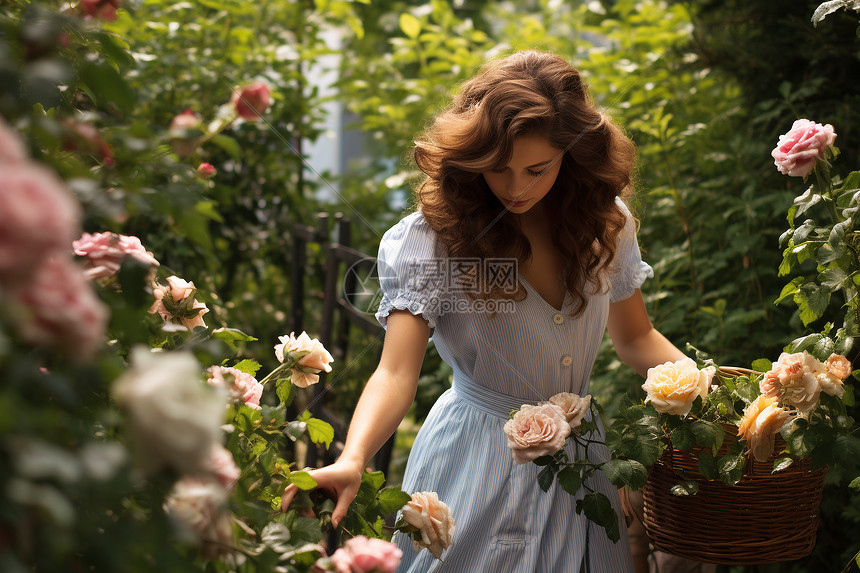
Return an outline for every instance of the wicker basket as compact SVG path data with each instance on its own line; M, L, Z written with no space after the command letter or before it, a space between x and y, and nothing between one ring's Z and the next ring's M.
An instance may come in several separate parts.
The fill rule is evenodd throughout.
M813 469L809 459L798 460L779 473L772 473L774 455L765 462L758 462L748 456L743 478L734 486L726 486L721 480L708 480L699 472L697 459L692 455L668 448L650 470L646 484L642 491L644 500L644 524L651 542L657 549L702 562L733 565L750 565L795 560L809 555L814 547L818 522L818 514L826 468ZM669 491L680 480L676 471L699 483L699 492L693 496L676 496ZM718 455L724 455L736 440L737 426L724 424L726 431L725 441ZM781 451L786 445L778 435L775 452Z

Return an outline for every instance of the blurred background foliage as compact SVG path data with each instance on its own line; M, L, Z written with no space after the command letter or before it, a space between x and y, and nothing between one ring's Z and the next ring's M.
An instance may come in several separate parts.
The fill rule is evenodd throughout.
M82 19L75 2L11 0L0 19L0 114L27 137L33 157L55 168L85 208L84 230L137 235L167 270L199 285L198 297L210 306L207 324L241 329L267 344L237 345L237 356L267 361L271 341L291 330L290 235L295 224L315 225L317 213L341 214L353 221L353 246L374 255L382 233L402 216L418 174L410 161L409 144L456 87L484 61L523 48L548 49L569 58L589 82L593 98L628 131L640 150L635 204L644 256L656 273L642 288L655 326L682 349L689 341L723 365L748 366L760 356L774 360L792 338L820 330L839 313L838 299L821 320L805 328L791 304L773 305L785 281L777 276L785 211L805 186L778 174L768 153L796 117L834 125L846 170L860 165L860 79L855 15L838 11L815 27L809 21L818 2L801 0L659 1L654 0L454 2L354 1L124 0L115 22ZM849 496L844 475L831 475L822 510L822 527L816 552L804 562L774 566L774 571L840 570L860 546L860 504ZM170 144L173 117L189 108L212 128L238 86L262 79L271 86L273 102L262 122L236 122L189 152ZM109 406L103 390L120 369L118 359L105 359L95 370L76 366L49 384L89 377L71 399L84 405L39 431L44 436L74 425L74 435L87 435ZM307 148L325 134L328 103L340 103L347 131L363 151L338 173L319 172L308 163ZM641 380L615 358L608 341L596 365L591 388L610 417L623 395L639 396ZM410 424L419 424L451 376L430 346ZM321 315L323 246L310 244L306 269L305 327L312 335ZM371 355L341 373L331 398L333 409L346 418L373 366ZM7 390L3 399L3 433L20 432L50 411L28 390L23 409ZM148 341L157 331L157 320L140 329L139 308L115 309L112 327L126 345ZM121 531L124 546L154 551L139 531ZM98 493L103 507L122 502L125 483ZM76 554L68 531L55 537L55 555ZM396 484L409 438L405 433L390 478ZM198 176L196 166L205 160L218 170L210 180ZM329 71L336 77L323 93L314 77ZM80 530L96 531L100 516L79 520ZM3 362L15 372L20 359L4 349ZM368 337L355 333L351 345L362 348ZM25 388L29 377L22 375L15 387ZM7 456L2 473L13 472ZM97 135L78 128L94 125Z

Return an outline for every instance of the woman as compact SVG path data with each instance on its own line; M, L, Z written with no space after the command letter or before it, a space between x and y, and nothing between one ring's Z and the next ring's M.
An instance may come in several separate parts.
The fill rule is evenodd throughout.
M357 405L343 454L335 464L311 472L319 485L337 498L333 524L342 519L358 488L362 469L397 427L412 403L428 337L432 334L438 353L454 370L453 387L444 393L427 417L411 451L402 488L407 492L436 491L457 520L452 546L445 552L443 570L499 572L632 571L632 564L626 535L616 544L575 510L575 499L554 482L545 494L538 488L536 464L514 464L503 429L510 411L561 392L587 395L589 378L604 332L608 330L620 358L642 375L651 367L684 355L652 327L638 288L652 270L641 259L635 236L635 223L622 199L632 190L633 145L611 121L590 104L578 72L559 56L528 50L490 64L469 81L416 144L413 157L427 177L417 192L418 209L386 232L378 250L383 297L376 317L387 330L382 356ZM405 555L399 571L428 571L438 563L426 550L416 554L405 536L398 537ZM618 510L618 494L599 471L588 486L607 495ZM591 461L609 458L607 449L589 449ZM296 491L292 485L284 493L282 508L288 507ZM570 459L583 456L571 442L565 448Z

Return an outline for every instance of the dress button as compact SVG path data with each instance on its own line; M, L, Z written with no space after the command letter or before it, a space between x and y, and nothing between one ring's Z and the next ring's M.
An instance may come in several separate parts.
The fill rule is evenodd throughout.
M565 355L564 357L563 355L561 362L563 366L569 366L572 364L572 360L571 356L567 355Z
M553 320L555 324L562 324L564 321L564 317L561 313L557 313L553 316Z

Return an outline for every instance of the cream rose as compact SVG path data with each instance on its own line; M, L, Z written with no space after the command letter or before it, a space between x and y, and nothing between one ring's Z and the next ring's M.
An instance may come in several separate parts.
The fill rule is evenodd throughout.
M412 494L412 500L402 507L401 513L404 520L419 530L413 537L413 544L416 551L427 548L433 556L439 559L446 548L450 546L454 532L454 520L447 505L439 499L435 492L417 492Z
M201 378L202 369L192 354L184 351L154 352L143 346L132 348L130 368L113 383L112 396L127 414L130 431L138 447L139 459L145 470L153 471L165 466L174 467L182 474L199 474L209 472L209 458L214 447L220 443L226 400L225 391L206 384Z
M578 430L584 417L589 410L592 396L588 395L581 398L578 394L564 392L555 395L550 398L548 402L559 407L562 411L573 432Z
M646 382L641 386L647 393L646 403L650 401L658 412L684 416L688 414L696 397L705 398L711 381L715 373L715 368L709 367L700 370L691 358L687 357L675 362L668 362L649 369L647 373Z
M231 367L213 366L209 370L210 376L208 380L209 384L226 388L230 391L231 397L234 403L242 402L246 405L257 410L261 409L260 402L264 386L260 383L251 375Z
M539 457L546 455L553 455L563 448L566 440L571 432L571 427L566 418L563 410L557 405L546 403L535 406L526 404L521 407L512 418L505 423L504 430L507 437L508 447L512 450L514 461L519 464L527 463Z
M139 238L108 232L94 234L84 233L80 238L72 243L74 252L78 255L86 258L87 264L85 275L90 280L114 276L120 269L122 263L126 256L130 256L136 259L141 263L155 268L160 265L151 252L146 251Z
M749 449L757 461L764 462L770 457L774 449L776 434L791 416L790 412L785 408L779 405L777 398L761 395L745 409L744 414L738 428L737 435L746 441Z
M280 343L274 347L275 355L279 362L286 363L295 360L298 354L302 354L298 359L295 367L291 368L291 382L298 387L305 388L319 381L319 375L320 371L331 372L332 368L330 364L334 359L318 339L312 339L303 331L297 338L292 332L289 336L279 336Z

